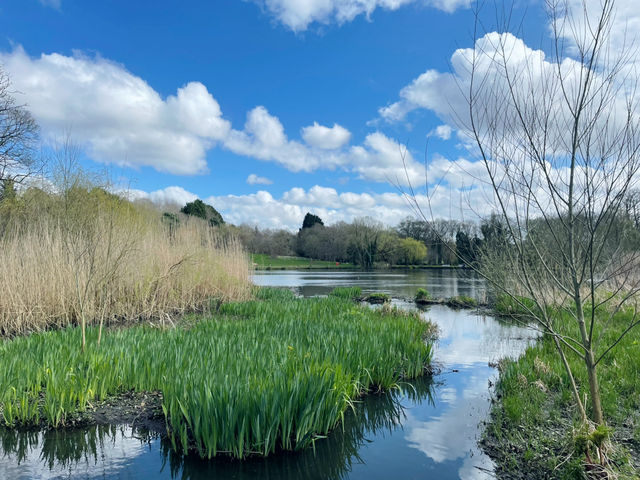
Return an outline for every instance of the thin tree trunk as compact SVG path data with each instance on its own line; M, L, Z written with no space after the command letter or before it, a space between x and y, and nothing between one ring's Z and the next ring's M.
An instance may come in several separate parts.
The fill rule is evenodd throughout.
M598 378L597 377L596 364L592 347L586 327L583 308L581 298L579 293L577 293L575 299L577 317L582 343L586 352L584 358L585 365L587 370L589 385L592 410L592 420L599 425L604 423L604 419L601 402Z
M565 369L568 375L574 397L576 402L583 422L587 422L587 417L585 409L579 393L577 387L572 371L559 341L556 336L553 336L554 342L558 351L562 361Z

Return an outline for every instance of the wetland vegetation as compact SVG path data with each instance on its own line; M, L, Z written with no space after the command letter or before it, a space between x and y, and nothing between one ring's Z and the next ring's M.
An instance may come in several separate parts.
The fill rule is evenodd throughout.
M0 348L2 405L2 421L8 426L65 426L76 414L86 411L92 403L129 390L161 392L168 435L175 449L209 458L222 453L241 458L251 454L268 455L279 449L296 450L306 447L338 425L352 401L371 390L380 391L398 388L401 381L423 375L429 371L433 330L429 324L414 314L391 309L374 310L353 304L344 290L326 298L298 299L288 290L260 289L253 301L224 303L215 314L199 318L193 317L175 328L139 326L104 331L101 345L97 344L98 328L87 328L87 351L80 350L81 329L72 327L3 341Z

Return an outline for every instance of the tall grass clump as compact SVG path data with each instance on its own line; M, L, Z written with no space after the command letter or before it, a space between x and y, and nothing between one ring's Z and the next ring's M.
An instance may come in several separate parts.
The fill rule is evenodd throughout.
M213 297L223 300L246 299L249 292L249 262L239 243L230 238L223 239L216 229L197 219L181 218L179 222L168 224L159 211L150 206L136 204L87 182L77 182L67 188L49 192L35 188L28 189L11 202L0 202L0 335L15 335L70 325L96 325L150 320L163 322L175 315L207 307Z
M345 299L356 299L361 297L362 293L361 287L355 286L350 287L337 287L332 290L328 295L333 296L339 297Z
M96 346L97 328L87 328L87 351L83 354L77 346L81 333L79 328L67 328L4 341L0 346L0 399L3 423L7 425L30 425L42 423L56 427L65 425L76 412L86 410L93 402L129 390L162 392L168 436L176 451L194 451L206 459L223 453L239 458L252 454L267 455L277 450L296 450L308 446L337 425L355 398L371 390L397 389L402 379L423 376L431 358L431 344L425 340L430 325L414 314L389 311L374 311L341 298L296 299L289 291L266 290L258 295L265 299L223 304L214 318L202 318L191 327L164 329L141 326L105 331L101 346Z

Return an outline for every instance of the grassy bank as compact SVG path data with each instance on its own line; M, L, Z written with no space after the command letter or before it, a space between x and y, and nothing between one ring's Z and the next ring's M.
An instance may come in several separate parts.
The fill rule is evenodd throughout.
M79 347L80 330L76 328L40 333L5 341L0 345L0 384L3 423L14 426L45 424L57 427L64 426L75 413L85 411L92 402L129 390L161 392L169 436L176 449L196 451L203 458L225 453L240 458L252 453L267 455L278 449L292 450L305 447L337 425L353 399L373 388L392 389L403 379L423 375L431 357L431 344L425 341L431 330L417 315L386 310L376 311L356 305L345 297L347 292L321 299L296 299L289 291L268 289L258 291L259 300L223 304L216 316L205 318L193 317L179 328L163 329L140 326L104 332L101 346L96 343L97 329L88 329L88 350L83 354Z
M256 269L263 270L278 269L282 270L293 269L352 269L357 267L350 263L340 263L329 261L317 260L301 257L279 256L272 256L264 254L252 254L251 259Z
M496 390L496 398L483 442L484 448L497 462L499 478L541 478L578 479L585 478L585 432L580 431L580 417L575 405L568 379L552 339L545 336L516 361L506 360L499 364L500 375ZM640 330L636 330L623 339L616 349L598 365L598 370L603 406L607 423L613 430L612 440L615 446L608 451L621 478L639 478L628 463L628 454L637 469L640 464ZM631 312L620 312L607 328L597 332L594 338L601 338L604 345L613 342L629 324ZM588 381L582 359L572 354L569 358L581 395L588 394ZM567 329L575 323L559 314L558 324L567 326L561 334L577 334ZM598 458L591 443L589 457Z
M272 256L264 254L251 254L251 260L256 270L264 270L313 269L356 269L360 267L351 263L347 263L318 260L303 257L281 256ZM463 269L464 267L453 265L428 265L424 264L410 265L385 265L379 264L373 267L385 270L390 269L406 270L427 269Z

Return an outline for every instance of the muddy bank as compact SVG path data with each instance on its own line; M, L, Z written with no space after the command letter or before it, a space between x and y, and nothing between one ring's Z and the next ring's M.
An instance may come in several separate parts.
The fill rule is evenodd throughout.
M128 425L134 428L162 434L166 434L166 426L165 419L162 409L162 392L143 392L127 391L115 396L109 397L103 401L90 404L85 411L69 413L65 423L55 430L68 430L86 428L98 425L103 426ZM28 428L23 430L33 431L54 429L42 422L39 426Z

